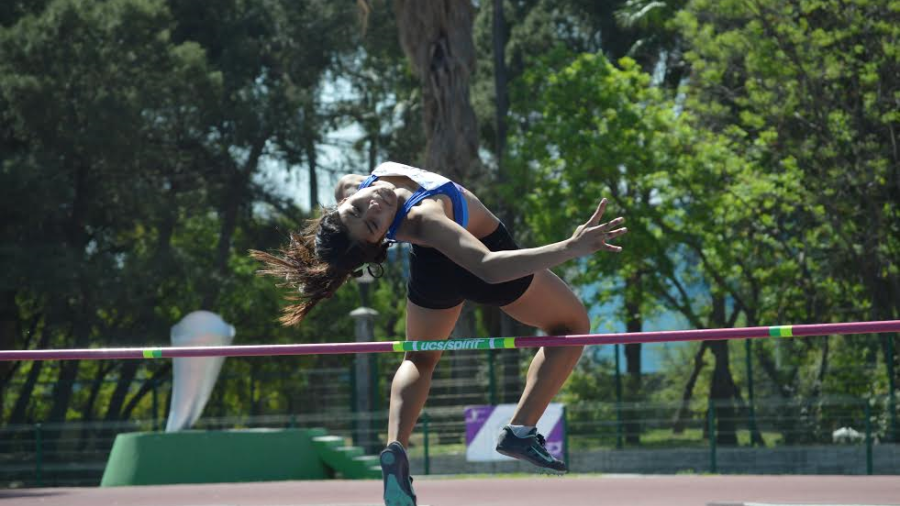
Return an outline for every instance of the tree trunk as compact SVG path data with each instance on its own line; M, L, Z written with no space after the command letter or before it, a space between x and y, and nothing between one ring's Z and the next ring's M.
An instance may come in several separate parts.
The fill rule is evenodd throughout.
M169 182L171 186L165 196L166 201L165 212L158 226L159 228L154 263L159 272L168 272L167 266L171 258L171 240L178 222L178 212L180 208L178 204L178 195L180 191L180 186L177 178L172 178ZM154 300L158 302L163 297L159 292L155 292ZM152 314L152 307L147 310Z
M132 383L135 377L141 362L133 360L123 361L121 365L116 387L107 405L107 410L104 419L108 421L118 420L120 414L121 408L124 404Z
M496 140L495 153L498 169L498 183L502 185L507 182L503 163L507 140L507 127L506 118L509 108L507 71L505 61L505 49L507 33L505 17L503 9L503 0L493 0L493 45L494 77L496 101L495 105L496 111L495 117L496 125Z
M751 446L756 446L765 447L765 441L755 422L755 413L751 416L750 407L748 403L744 401L739 389L736 384L733 396L740 410L748 421L748 429L750 433L751 441Z
M717 443L727 445L737 445L736 424L737 414L733 402L733 393L737 390L730 370L728 341L711 341L708 346L715 358L715 362L710 393L710 397L714 402L716 412L717 430Z
M626 344L624 348L626 359L627 378L626 383L626 395L627 403L633 406L641 402L641 387L642 383L641 372L641 343ZM640 444L641 422L641 414L637 409L624 410L624 418L625 440L628 445L636 445ZM640 332L641 327L640 320L636 323L630 320L626 326L628 332Z
M57 378L56 378L52 396L53 397L52 406L46 421L56 422L60 422L64 421L70 403L73 386L77 376L80 361L74 360L72 361L66 361L61 364Z
M171 372L172 361L170 360L152 375L150 379L143 382L139 390L128 402L121 411L121 419L126 420L130 419L132 413L140 401L157 386L162 383L162 378Z
M703 357L707 349L709 341L703 341L695 355L693 368L683 391L681 404L676 414L673 427L673 434L682 434L685 428L685 423L690 410L690 403L694 387L698 378L700 372L705 364Z
M505 50L508 37L508 31L502 0L494 0L492 13L493 19L492 44L494 81L495 87L495 116L496 140L494 148L497 167L496 185L501 186L509 184L505 163L505 151L507 143L507 123L506 119L509 110L508 75L505 59ZM523 376L520 371L521 352L517 348L499 351L500 375L498 394L499 402L517 403L523 388ZM528 328L497 308L492 308L498 315L499 328L496 333L492 332L492 336L518 336L530 333ZM502 196L498 194L497 213L513 237L517 225L510 205L502 200Z
M778 372L778 368L771 357L768 355L762 346L756 346L755 348L758 361L769 378L776 385L776 390L783 400L791 399L793 393L792 386L792 382L787 382L783 381Z
M393 3L401 46L421 84L423 105L423 124L426 140L426 149L423 168L443 174L461 184L476 188L480 174L477 120L470 102L469 91L470 78L475 68L475 49L473 35L474 8L468 0L437 0L426 2L417 2L410 0L398 0ZM453 334L454 337L472 337L475 326L474 311L464 308ZM474 367L478 359L470 354L453 354L452 364L457 368Z
M103 381L106 375L114 367L108 367L105 362L101 362L98 368L90 387L89 397L82 409L82 422L89 422L94 421L94 405L101 389L103 385ZM84 451L92 441L91 433L96 431L92 431L88 424L84 423L82 426L81 435L78 442L77 451Z
M426 2L407 0L397 0L394 5L401 45L421 83L423 95L423 114L426 142L425 169L442 173L462 184L472 185L479 176L477 121L469 99L470 78L475 69L475 47L472 33L474 14L472 3L466 0L437 0Z
M811 397L816 398L821 397L824 381L828 370L829 360L829 336L823 336L819 339L822 344L820 362L816 378L816 381L813 386Z
M102 388L105 376L114 368L112 368L101 362L98 368L94 378L91 382L89 395L87 400L81 410L82 416L82 421L94 421L94 406L99 393Z
M53 401L48 417L48 421L55 422L64 422L69 407L75 382L77 378L80 361L74 360L72 361L65 361L61 363L58 376L53 389ZM87 324L87 311L83 310L78 312L72 311L74 324L73 323L74 348L82 348L87 346L90 330Z
M213 276L207 284L202 302L200 307L214 312L219 295L220 283L228 276L228 263L234 234L237 228L239 214L245 205L245 200L247 193L247 186L256 170L268 136L262 133L251 147L245 166L241 168L234 163L230 163L231 176L228 181L224 197L220 204L219 215L221 221Z
M74 165L73 169L74 185L74 196L71 213L65 231L66 247L75 259L84 259L84 254L88 241L86 226L86 220L91 199L88 186L88 165L79 161L70 160ZM75 348L87 347L89 341L91 314L92 309L88 292L89 280L84 279L84 274L79 267L75 274L78 293L67 295L76 300L69 302L60 302L61 306L66 308L67 320L72 323L73 344ZM53 401L48 417L48 421L64 421L70 402L73 388L80 362L76 361L66 361L60 365L58 377L53 390ZM43 332L52 332L52 330L45 328ZM53 328L52 322L47 326Z
M643 330L641 305L643 297L641 286L641 272L637 272L626 280L625 294L626 330L630 333L638 333ZM643 346L639 343L625 345L626 367L627 374L626 387L627 401L633 405L641 401L642 373L641 352ZM640 424L641 414L634 410L624 411L625 442L630 445L639 445L641 428Z
M33 361L30 368L25 382L20 389L8 422L9 425L27 423L27 410L36 384L45 361ZM41 332L37 345L37 349L45 349L49 340L49 336L50 332L45 328Z
M237 219L241 203L245 178L238 168L233 168L233 174L229 180L228 187L219 209L220 227L213 272L208 281L200 308L214 312L222 282L227 272L227 265L233 236L237 226Z
M738 390L730 370L729 352L728 341L710 341L708 346L715 358L713 375L710 387L710 398L714 403L716 422L716 440L719 444L735 446L737 444L736 429L737 415L733 401L733 395ZM725 299L721 296L713 296L713 312L711 318L711 325L722 328L725 324Z
M315 212L319 206L318 192L317 161L316 139L312 136L308 136L305 147L308 162L309 178L309 188L310 210L311 212Z

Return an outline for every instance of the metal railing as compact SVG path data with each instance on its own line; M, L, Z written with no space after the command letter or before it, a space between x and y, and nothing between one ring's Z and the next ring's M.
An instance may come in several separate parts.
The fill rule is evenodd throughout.
M732 402L695 401L686 406L681 403L585 403L566 407L566 444L573 472L665 472L841 474L900 474L900 446L890 441L889 404L885 398L827 398L806 400L756 399L753 411ZM98 485L113 442L118 433L152 431L161 426L158 419L120 422L87 422L41 423L0 427L0 487ZM425 408L408 446L415 474L444 474L521 469L502 465L488 467L466 461L464 406ZM353 413L350 409L325 413L201 418L195 426L196 430L321 427L352 442L365 442L371 454L384 444L387 411Z

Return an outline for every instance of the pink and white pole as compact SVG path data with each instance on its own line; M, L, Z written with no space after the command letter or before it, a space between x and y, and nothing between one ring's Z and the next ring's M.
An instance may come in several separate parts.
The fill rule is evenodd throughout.
M775 337L793 337L900 332L900 320L796 325L627 333L513 337L503 338L471 338L442 341L404 341L231 346L118 348L63 349L57 350L0 350L0 361L98 360L119 359L150 359L188 357L236 357L401 352L412 351L447 351L596 345L740 339Z

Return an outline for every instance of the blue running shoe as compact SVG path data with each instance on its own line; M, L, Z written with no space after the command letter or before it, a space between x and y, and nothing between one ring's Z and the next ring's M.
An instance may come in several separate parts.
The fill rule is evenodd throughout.
M385 506L416 506L416 496L412 486L412 478L409 472L409 461L405 450L399 442L393 441L380 453L380 460L384 482L384 498Z
M497 442L496 451L502 455L526 461L536 466L559 473L564 473L568 471L566 464L552 456L546 448L545 438L534 428L524 437L518 437L508 425L502 430Z

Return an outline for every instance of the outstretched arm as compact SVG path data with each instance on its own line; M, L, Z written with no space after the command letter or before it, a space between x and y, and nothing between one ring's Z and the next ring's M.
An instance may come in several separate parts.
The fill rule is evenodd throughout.
M499 283L519 278L563 263L569 260L601 251L621 252L622 248L607 242L626 233L627 229L620 226L625 222L622 216L605 223L600 223L608 201L603 199L590 219L584 224L578 227L570 238L559 242L533 248L493 252L465 229L441 213L428 213L421 217L414 242L435 248L457 263L488 283Z

